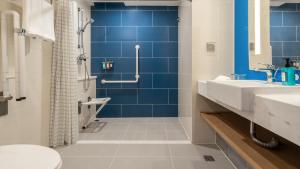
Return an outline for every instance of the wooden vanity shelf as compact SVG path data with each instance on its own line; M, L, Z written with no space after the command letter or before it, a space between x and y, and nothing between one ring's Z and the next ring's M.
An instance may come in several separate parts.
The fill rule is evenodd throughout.
M280 141L280 146L275 149L271 150L261 147L256 144L251 140L249 132L249 128L250 122L246 119L239 116L234 113L227 112L225 113L201 113L201 115L208 123L232 149L234 149L252 168L257 169L300 169L300 147L284 139L279 137ZM258 126L257 127L257 134L259 138L265 139L269 139L272 133Z

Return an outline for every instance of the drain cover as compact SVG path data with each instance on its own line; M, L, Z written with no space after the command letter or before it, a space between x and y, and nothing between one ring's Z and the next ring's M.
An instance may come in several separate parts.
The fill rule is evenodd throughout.
M203 156L205 160L205 161L212 162L216 161L215 160L213 156L209 155L205 155Z

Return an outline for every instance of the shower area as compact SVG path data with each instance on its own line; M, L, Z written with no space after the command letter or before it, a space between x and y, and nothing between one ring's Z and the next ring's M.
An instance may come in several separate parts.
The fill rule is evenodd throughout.
M125 2L95 2L91 8L90 14L92 19L82 19L82 12L78 7L78 44L79 54L77 60L81 77L79 83L84 93L81 99L79 99L80 126L79 143L103 141L130 141L134 140L143 141L188 141L185 130L182 126L179 118L178 107L178 58L179 53L178 34L178 24L180 20L178 12L178 2L173 1L163 4L158 2L150 3L143 1L132 3L124 1ZM89 34L84 30L91 25L90 48L90 58L88 52L83 45L83 37Z

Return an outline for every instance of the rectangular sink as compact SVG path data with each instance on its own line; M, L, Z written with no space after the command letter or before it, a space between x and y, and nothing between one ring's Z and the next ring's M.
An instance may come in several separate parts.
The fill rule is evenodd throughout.
M207 96L231 107L240 111L247 112L253 112L254 103L254 99L255 95L260 94L285 93L293 93L300 90L300 86L292 86L294 87L287 86L283 86L279 83L268 84L264 81L254 80L227 80L225 81L207 81Z
M296 93L290 94L266 94L256 95L255 100L256 105L255 108L255 112L253 119L256 123L287 139L291 141L300 146L300 133L299 131L300 125L299 121L300 117L300 92Z

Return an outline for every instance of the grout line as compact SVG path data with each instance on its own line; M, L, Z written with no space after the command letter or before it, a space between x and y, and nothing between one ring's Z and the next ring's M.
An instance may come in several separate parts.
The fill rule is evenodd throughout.
M215 144L221 151L221 152L229 162L235 169L238 169L232 161L223 150L224 149L221 149L219 145L217 143Z
M168 147L170 157L171 165L172 169L175 169L174 159L173 158L171 149L170 144L167 145Z
M118 147L117 147L112 160L108 168L109 169L111 169L112 166L115 161L117 154L118 153L120 148L120 144L119 143Z

